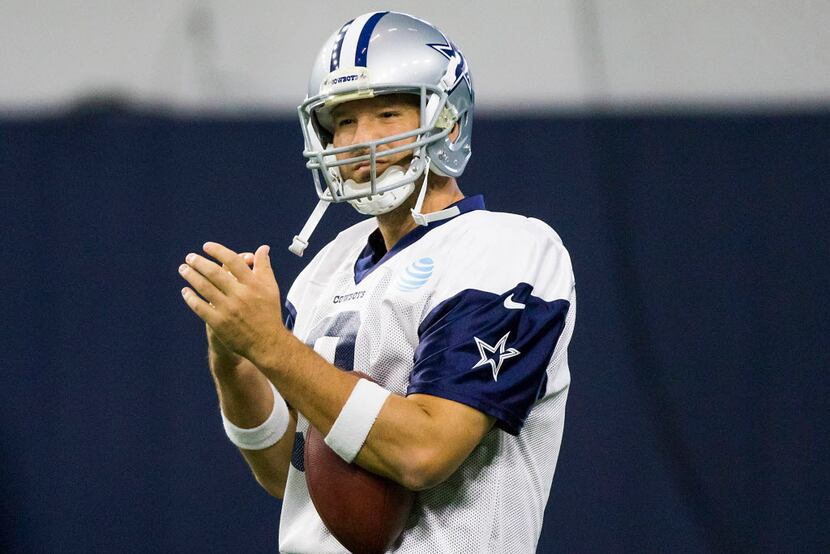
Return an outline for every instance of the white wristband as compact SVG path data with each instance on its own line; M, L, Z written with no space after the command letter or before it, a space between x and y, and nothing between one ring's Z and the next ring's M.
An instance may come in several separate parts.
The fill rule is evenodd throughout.
M391 393L387 390L374 383L361 378L357 383L330 430L324 441L332 450L348 463L352 462L360 450L386 399Z
M248 429L240 428L228 420L224 413L221 413L225 431L231 442L240 448L248 450L260 450L270 447L281 439L286 432L290 418L287 405L272 383L268 382L273 393L274 401L272 412L268 418L259 426Z

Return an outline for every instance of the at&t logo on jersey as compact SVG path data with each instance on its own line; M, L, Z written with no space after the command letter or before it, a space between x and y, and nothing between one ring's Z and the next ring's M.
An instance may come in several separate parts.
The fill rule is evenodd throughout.
M397 285L397 289L402 292L407 292L414 291L424 286L429 280L433 273L434 265L433 258L425 257L414 261L406 268L398 278Z

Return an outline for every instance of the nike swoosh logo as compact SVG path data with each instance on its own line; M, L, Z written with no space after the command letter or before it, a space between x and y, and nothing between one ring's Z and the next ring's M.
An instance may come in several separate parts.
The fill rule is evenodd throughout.
M513 301L513 294L509 295L504 301L504 307L508 309L523 309L527 306L525 304Z

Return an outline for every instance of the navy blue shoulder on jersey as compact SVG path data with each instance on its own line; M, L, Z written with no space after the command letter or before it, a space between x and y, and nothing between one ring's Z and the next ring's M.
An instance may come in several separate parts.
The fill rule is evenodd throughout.
M289 331L293 331L297 316L297 310L290 301L286 300L283 307L284 323L285 326Z
M379 229L377 229L370 234L366 245L356 260L354 267L354 280L357 285L374 270L396 254L417 241L429 231L468 212L486 209L483 196L476 195L471 197L464 198L448 207L458 206L460 213L453 217L433 222L425 226L418 226L403 237L387 252L384 241Z
M460 402L496 418L498 427L513 435L518 434L535 401L544 395L547 383L547 367L563 329L570 302L562 299L548 302L531 294L534 287L526 283L521 283L501 295L468 288L437 305L427 316L418 328L419 343L414 355L414 363L407 394L423 393Z

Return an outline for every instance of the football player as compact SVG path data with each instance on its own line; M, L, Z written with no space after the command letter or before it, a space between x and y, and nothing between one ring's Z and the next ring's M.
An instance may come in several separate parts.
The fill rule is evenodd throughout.
M207 324L211 364L227 434L242 452L261 485L283 501L278 547L285 552L343 552L343 548L327 530L310 500L303 473L303 446L309 424L315 426L341 458L421 492L394 552L530 552L536 548L560 446L570 377L566 352L575 320L575 287L569 256L557 234L542 221L513 214L487 211L482 196L464 197L456 181L470 159L474 96L468 61L447 37L426 21L395 12L372 12L345 23L325 43L313 65L307 99L299 108L308 162L321 201L290 248L299 255L328 205L345 201L370 218L340 233L311 260L287 293L285 322L267 245L245 255L213 242L204 244L205 257L191 252L179 270L190 286L183 289L184 302ZM377 384L358 377L351 369L368 374Z

